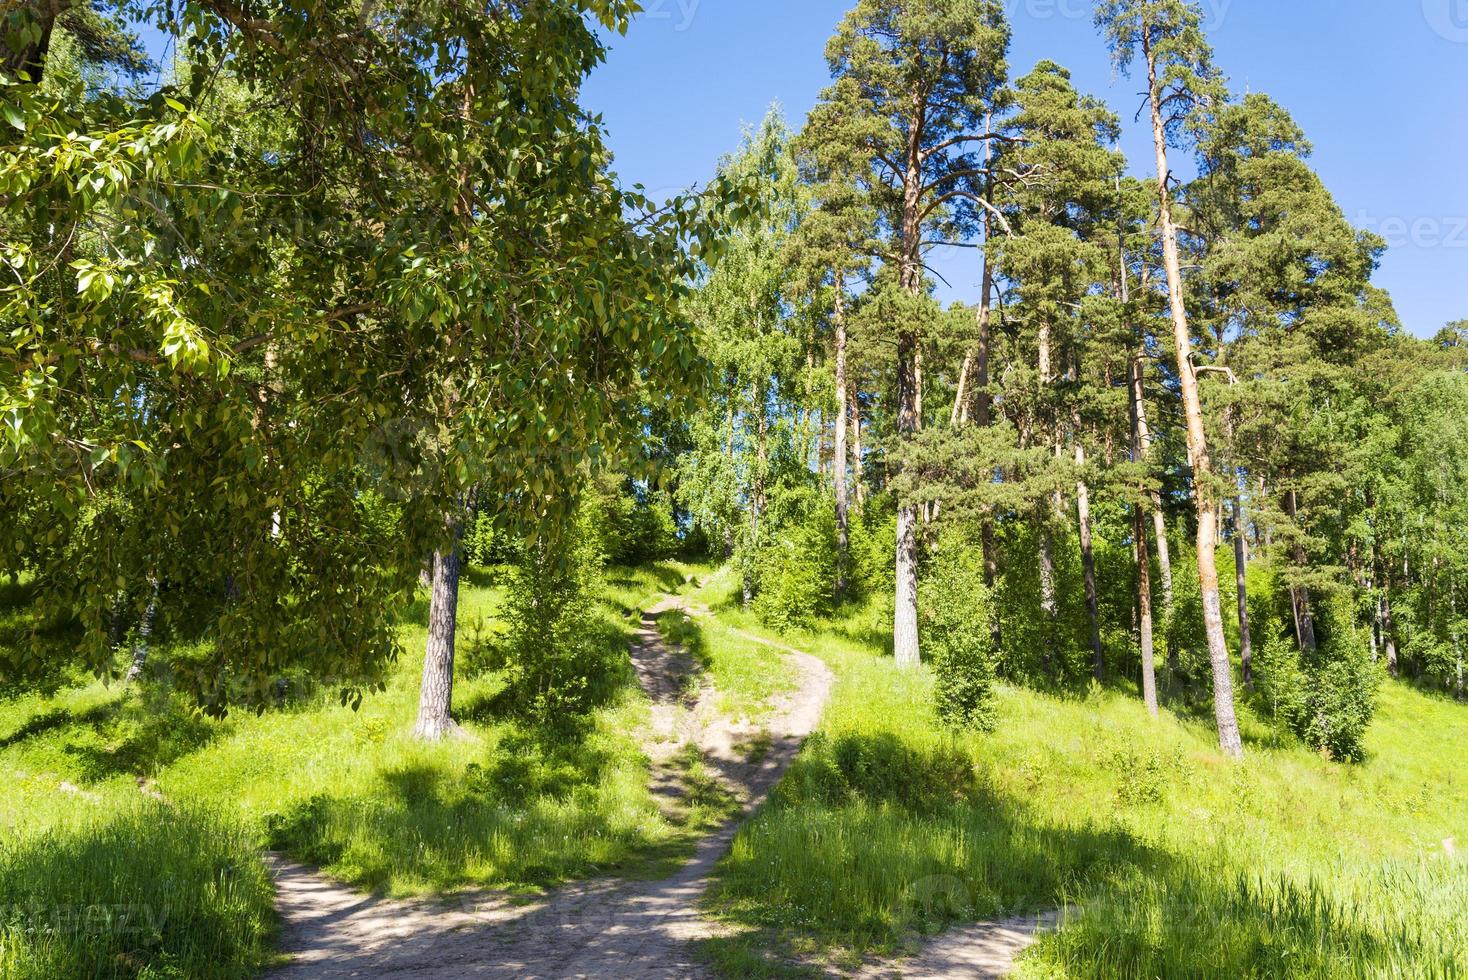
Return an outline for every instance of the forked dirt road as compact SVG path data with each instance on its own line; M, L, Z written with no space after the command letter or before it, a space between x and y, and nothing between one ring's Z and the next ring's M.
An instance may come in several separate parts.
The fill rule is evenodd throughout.
M709 772L742 803L738 814L697 844L692 857L673 876L653 881L594 880L567 885L533 904L516 904L495 893L461 895L452 900L396 901L366 896L290 861L274 860L278 909L283 923L281 946L292 962L270 975L277 980L329 980L384 977L410 980L614 978L620 980L713 980L714 974L697 956L697 940L717 936L719 927L700 916L699 906L716 862L726 853L742 821L766 798L817 725L833 684L830 670L817 658L740 631L742 637L778 649L799 681L793 691L776 699L764 724L757 726L723 717L715 708L717 691L698 681L696 663L683 651L665 641L657 629L656 616L677 609L700 617L708 613L671 596L644 614L630 654L640 683L652 702L652 721L644 746L653 764L653 791L672 808L683 791L675 756L684 745L696 745ZM985 980L1007 976L1017 955L1054 923L1053 915L957 927L928 943L915 958L871 963L852 975L863 980ZM748 747L756 741L769 746L752 759Z
M678 599L668 599L645 614L631 653L639 680L653 702L653 721L646 748L654 764L654 788L671 800L679 791L670 760L676 749L690 742L698 746L708 770L742 801L740 813L697 844L692 858L669 878L656 881L591 881L566 886L533 905L517 905L493 894L462 897L451 905L441 901L402 902L365 896L291 862L276 860L277 907L283 923L281 946L293 961L270 976L280 980L385 977L407 980L614 978L701 978L714 976L696 957L696 941L716 934L717 927L701 918L698 906L715 865L729 847L742 820L767 796L818 722L833 681L827 666L808 654L779 647L800 683L776 702L758 730L719 716L711 687L697 687L693 661L661 638L655 619L658 613L684 608ZM768 748L750 759L746 747L762 731L768 733Z

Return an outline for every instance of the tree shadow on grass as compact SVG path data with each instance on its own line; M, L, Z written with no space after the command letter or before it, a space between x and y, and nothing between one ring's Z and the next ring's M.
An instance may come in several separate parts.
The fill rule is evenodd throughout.
M152 691L140 696L127 696L103 706L106 710L87 712L88 716L73 738L63 746L63 751L76 760L83 778L89 782L99 782L120 775L147 777L156 775L166 767L212 743L226 730L228 723L206 718L170 692Z
M43 737L71 726L85 726L97 724L115 715L121 709L121 699L114 699L78 712L65 708L56 708L36 714L8 735L0 738L0 750L19 745L29 740Z
M148 777L215 740L226 724L203 717L175 695L164 690L126 691L80 711L60 707L36 714L17 729L0 739L0 750L43 743L71 759L74 767L69 777L93 784L121 775Z
M712 659L704 629L698 621L683 611L674 609L661 614L656 619L657 629L666 642L676 647L693 659L701 670L709 670L712 666Z
M463 770L420 760L378 773L359 795L348 797L315 796L267 819L269 845L359 886L379 892L445 892L474 887L544 887L625 865L652 854L667 841L649 836L650 822L630 818L622 799L605 787L617 760L606 750L583 741L567 740L547 731L513 736Z

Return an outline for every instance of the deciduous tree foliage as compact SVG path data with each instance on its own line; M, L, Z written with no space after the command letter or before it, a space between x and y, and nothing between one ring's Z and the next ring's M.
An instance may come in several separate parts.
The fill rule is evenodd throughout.
M57 92L42 74L50 39L68 23L34 7L9 15L12 67L3 90L6 144L0 151L3 252L8 268L0 381L3 486L5 563L33 573L52 615L77 615L86 629L76 657L92 670L108 670L113 620L139 616L159 581L159 603L202 609L209 652L185 678L210 707L265 700L293 664L349 691L375 683L395 646L391 609L427 553L446 544L466 494L509 530L531 533L555 523L586 460L609 457L642 427L633 404L676 402L691 394L699 352L679 308L714 212L688 197L662 206L619 188L608 171L600 124L576 105L578 85L604 53L593 27L624 29L631 9L623 2L345 3L240 4L187 1L108 4L100 13L175 31L181 62L167 82L148 91ZM56 655L36 646L14 670L43 674Z

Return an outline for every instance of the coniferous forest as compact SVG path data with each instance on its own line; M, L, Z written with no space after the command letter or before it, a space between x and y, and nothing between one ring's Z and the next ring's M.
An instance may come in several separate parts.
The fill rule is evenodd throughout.
M1231 79L1196 0L1097 0L1094 39L1118 83L1098 95L1056 60L1017 63L1011 5L995 0L854 0L825 43L829 83L803 116L772 107L698 184L670 197L625 181L584 87L643 11L628 0L0 0L0 962L0 978L488 977L1461 977L1468 968L1468 322L1404 325L1379 277L1388 239L1355 224L1316 168L1310 133L1269 93ZM947 299L956 254L975 299Z

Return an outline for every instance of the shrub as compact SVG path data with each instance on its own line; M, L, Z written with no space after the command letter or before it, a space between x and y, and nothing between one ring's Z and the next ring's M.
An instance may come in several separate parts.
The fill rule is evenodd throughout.
M853 512L849 526L850 569L848 579L848 596L875 599L888 605L889 611L895 595L895 570L893 558L896 544L896 516L890 497L870 500L861 514Z
M1372 662L1366 642L1351 618L1348 598L1332 596L1319 604L1316 625L1318 644L1316 651L1301 654L1292 637L1278 630L1272 633L1256 656L1256 675L1259 691L1278 720L1306 744L1338 761L1357 762L1364 758L1364 738L1376 708L1381 678L1379 668Z
M994 690L998 656L993 637L993 602L982 580L982 555L978 550L955 542L941 549L920 591L922 642L935 672L935 699L937 713L944 726L954 730L987 730L992 729Z
M508 628L494 658L507 674L507 688L503 696L517 714L543 721L568 721L581 716L604 701L617 676L622 644L621 635L611 635L596 615L596 587L604 559L585 512L555 540L542 540L526 548L525 556L510 578L503 618Z
M1308 744L1327 753L1335 760L1355 762L1364 759L1364 737L1376 709L1381 679L1380 672L1371 659L1367 642L1353 620L1348 599L1344 596L1334 596L1321 604L1317 627L1320 642L1317 651L1302 658L1303 675L1306 683L1303 707L1295 722L1296 729Z
M681 544L671 499L668 494L617 475L600 477L587 492L583 505L588 531L595 537L597 547L613 565L633 566L669 558L679 550Z
M756 590L754 610L762 622L774 629L786 631L811 627L818 616L828 613L832 607L837 569L836 536L834 511L825 495L809 488L802 488L773 497L767 519L771 528L764 543L752 553L752 561Z

